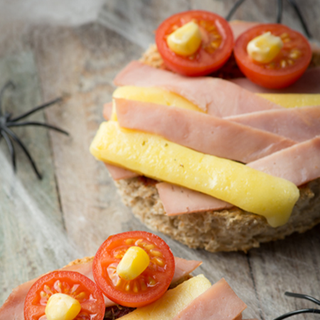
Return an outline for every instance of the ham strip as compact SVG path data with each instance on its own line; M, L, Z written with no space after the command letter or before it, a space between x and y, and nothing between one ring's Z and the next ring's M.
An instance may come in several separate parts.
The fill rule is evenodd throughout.
M114 80L116 86L131 85L145 87L160 87L180 95L187 99L209 114L219 117L225 117L240 114L272 109L279 109L281 107L265 99L255 95L248 91L228 81L217 78L201 77L193 78L180 76L169 71L154 68L136 61L133 61L128 65L118 74Z
M163 205L166 215L171 216L189 213L199 212L213 210L220 210L229 208L233 207L233 205L218 199L202 193L172 184L163 182L156 184L160 199Z
M171 282L173 284L179 281L188 275L192 272L203 263L201 261L191 260L187 260L182 258L174 257L175 261L175 272L173 278Z
M265 88L253 83L248 78L243 78L231 79L230 81L245 89L254 93L307 93L320 93L320 67L311 68L306 70L305 72L295 83L288 87L281 89L271 89Z
M244 125L249 126L276 134L298 142L300 142L311 139L320 134L320 106L315 106L311 107L304 107L275 110L262 111L260 112L243 115L228 117L227 119Z
M170 106L164 106L152 103L122 99L114 99L118 121L121 127L138 130L160 135L168 140L203 153L246 163L253 161L275 152L293 145L293 141L279 136L238 124L219 118L198 112Z
M113 180L117 181L117 180L133 178L139 176L137 173L130 170L128 170L124 168L113 165L106 163L105 164Z
M108 102L103 105L103 116L105 119L106 120L110 120L112 114L112 110L113 104L112 102Z
M251 163L247 165L250 167L278 177L283 178L292 182L298 186L302 185L310 181L320 177L320 137L316 137L316 138L297 144L291 147L268 156Z
M173 320L188 320L192 319L211 320L229 320L242 319L238 317L241 315L242 311L246 309L246 305L235 293L225 280L226 279L222 279L212 286L206 291L188 304L187 307L180 311L178 315L173 318Z
M0 309L0 319L20 320L24 320L24 301L27 294L31 287L35 282L38 278L27 282L21 285L14 289L8 298ZM198 267L202 263L199 261L191 260L187 260L180 258L175 257L176 268L172 283L178 281L190 273ZM92 268L92 261L87 262L62 268L62 270L75 271L85 275L93 281ZM114 302L105 297L105 303L107 307L115 305Z

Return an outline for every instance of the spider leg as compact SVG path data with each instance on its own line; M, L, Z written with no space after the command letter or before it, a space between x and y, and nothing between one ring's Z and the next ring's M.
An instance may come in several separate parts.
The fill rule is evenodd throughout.
M225 19L228 21L230 20L232 16L245 0L238 0L233 6L227 15Z
M317 299L308 295L302 294L297 293L285 292L285 295L288 296L298 298L305 299L315 303L319 305L320 305L320 301Z
M69 134L68 132L63 130L59 128L48 124L36 122L30 122L16 123L12 123L11 121L7 123L7 127L13 127L26 126L30 125L35 126L40 126L57 131L66 135L70 135Z
M7 133L3 130L1 130L0 133L3 137L5 140L11 155L12 163L14 171L15 173L16 171L16 156L14 147Z
M301 12L295 0L288 0L288 1L291 5L295 11L298 17L303 28L305 33L310 40L312 38L312 36L303 17Z
M277 0L278 7L277 12L277 16L276 23L281 23L282 19L283 4L283 0Z
M4 86L1 88L0 93L0 116L4 115L3 114L2 109L2 98L5 91L6 90L10 87L15 88L14 84L12 83L14 82L9 81L7 82L6 82Z
M38 111L45 108L62 101L62 98L58 98L56 99L39 106L32 109L21 115L14 118L9 121L13 122L16 122Z
M27 149L20 139L17 137L15 133L8 128L4 126L3 130L19 145L26 155L30 162L39 180L40 179L41 181L42 177L36 166L35 162Z
M290 312L289 312L274 319L275 320L282 320L295 315L306 313L320 314L320 310L318 309L313 309L309 308L311 309L303 309L297 310Z

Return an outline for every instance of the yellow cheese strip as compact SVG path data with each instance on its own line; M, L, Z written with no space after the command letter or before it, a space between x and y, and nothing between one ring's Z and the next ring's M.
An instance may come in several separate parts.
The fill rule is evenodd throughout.
M118 165L152 178L186 187L204 193L233 204L247 211L264 216L272 227L276 227L284 224L288 221L293 207L299 196L299 190L294 184L286 180L275 177L253 169L236 162L200 153L168 141L159 136L122 129L115 120L102 123L90 147L91 153L99 160Z
M172 319L182 310L193 300L209 289L211 285L208 279L206 279L203 275L199 275L184 282L175 288L167 291L161 298L154 302L144 307L138 308L132 312L120 318L123 320L168 320Z
M173 106L203 112L202 110L188 100L181 96L177 94L164 89L153 87L146 88L144 87L127 86L123 86L116 89L113 94L113 98L121 98L138 101L147 102L157 103L162 105Z
M319 105L320 107L320 94L256 94L285 108L290 108L308 106L315 106Z
M120 98L137 101L148 102L155 103L167 106L173 106L185 109L202 112L203 114L203 110L202 110L188 100L181 96L177 94L164 89L153 87L147 88L143 87L129 86L123 86L116 89L113 94L113 98ZM114 108L113 106L113 110L111 120L117 120Z
M172 106L202 112L204 112L190 101L179 95L164 89L153 87L148 88L131 86L123 86L116 89L113 94L113 98L120 98L139 101L155 103L163 105ZM268 100L286 108L290 108L308 106L313 106L320 105L320 94L256 94ZM112 120L116 120L116 115L113 114Z

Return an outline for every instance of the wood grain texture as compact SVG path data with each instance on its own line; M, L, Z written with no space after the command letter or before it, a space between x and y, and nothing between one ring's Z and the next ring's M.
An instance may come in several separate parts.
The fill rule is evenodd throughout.
M62 113L56 109L48 110L46 114L50 122L69 128L71 138L63 144L52 135L53 154L56 160L56 173L68 235L77 243L81 244L87 255L93 255L97 249L97 245L103 241L109 234L122 231L121 223L126 221L130 216L128 211L120 202L113 185L103 164L96 162L89 152L89 146L98 127L102 120L102 106L105 101L110 101L113 90L112 79L125 62L126 52L134 52L135 48L127 45L113 33L96 24L90 24L73 30L60 28L43 30L42 35L36 35L33 39L37 54L37 62L39 67L44 96L50 98L56 92L69 94L70 98L66 99ZM47 40L51 43L50 50L47 49ZM50 66L49 70L44 66Z
M39 183L25 155L19 146L15 145L17 156L17 174L13 173L10 156L3 139L1 140L0 157L0 241L1 245L0 256L0 267L1 273L0 284L3 296L7 296L13 287L33 277L37 273L55 268L59 266L54 260L54 255L51 242L53 238L52 233L50 241L46 241L45 225L41 231L43 222L51 221L54 227L63 230L63 220L59 205L57 192L55 184L53 160L51 155L49 137L46 128L23 127L12 129L21 139L28 149L36 162L39 169L43 174L43 180ZM12 112L16 116L34 107L40 103L40 88L38 80L38 73L35 65L33 52L26 50L14 55L8 55L0 61L1 86L10 79L15 85L15 89L6 91L3 101L3 111ZM34 121L45 122L43 111L27 118Z
M95 21L83 25L71 26L52 24L31 25L26 29L13 31L15 42L10 46L10 41L0 41L0 85L10 78L18 84L14 94L6 96L6 101L15 114L28 109L39 103L61 96L65 97L62 103L33 117L68 130L71 136L67 137L39 128L24 128L18 131L31 151L45 176L42 182L37 181L26 160L19 150L18 171L16 176L12 174L7 150L2 140L0 146L0 282L0 305L6 299L11 289L22 282L59 267L78 257L93 255L101 243L112 233L130 230L148 230L139 221L132 217L130 210L123 205L103 164L96 161L88 151L92 139L102 119L102 104L111 100L114 88L112 80L118 71L132 59L137 59L153 40L153 31L162 20L173 13L193 8L211 10L225 16L234 1L210 0L146 1L110 0L105 2ZM311 305L307 302L284 297L284 291L304 292L319 298L320 278L320 226L305 234L291 236L284 240L264 245L259 249L253 249L246 255L242 253L214 253L192 250L160 234L171 247L175 255L186 258L203 260L203 264L195 274L204 273L213 283L224 276L236 292L248 305L245 317L271 319L287 311ZM276 15L275 6L266 4L277 1L247 0L233 17L246 20L274 21ZM307 20L313 21L309 28L318 41L320 26L316 17L320 12L317 0L305 0L301 6ZM292 9L285 3L284 22L301 30ZM317 319L312 315L295 317L297 319Z

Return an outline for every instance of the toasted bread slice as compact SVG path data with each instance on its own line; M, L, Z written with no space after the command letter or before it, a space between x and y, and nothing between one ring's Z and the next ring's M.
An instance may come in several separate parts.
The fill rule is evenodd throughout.
M302 233L320 223L320 179L315 180L300 188L300 197L294 208L290 220L283 226L276 228L270 227L265 218L242 210L236 207L226 210L201 212L168 217L165 212L155 185L157 181L143 177L121 180L115 182L125 204L131 208L135 216L153 230L159 231L192 248L200 248L211 252L224 251L246 251L254 247L259 247L261 243L282 239L295 232ZM165 69L163 61L155 45L151 45L143 55L140 61L153 67ZM224 78L233 78L239 76L239 71L232 57L219 72L218 76ZM320 50L314 48L311 67L320 66Z

